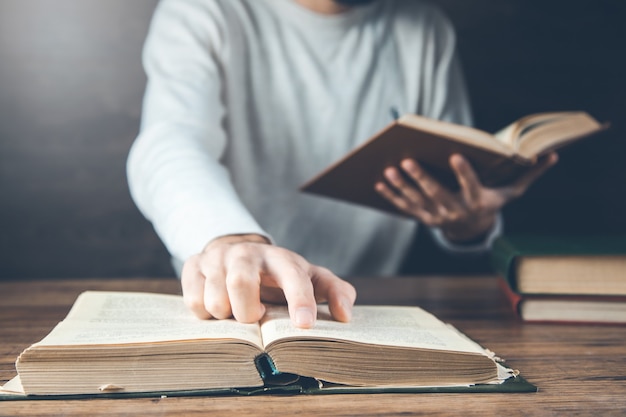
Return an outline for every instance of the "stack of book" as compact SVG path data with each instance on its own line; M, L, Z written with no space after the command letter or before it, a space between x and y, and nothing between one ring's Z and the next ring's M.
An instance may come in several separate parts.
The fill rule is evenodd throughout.
M492 252L492 266L497 273L500 285L517 315L527 322L556 322L622 324L626 323L626 236L556 237L526 235L528 236L507 236L499 238L494 244Z

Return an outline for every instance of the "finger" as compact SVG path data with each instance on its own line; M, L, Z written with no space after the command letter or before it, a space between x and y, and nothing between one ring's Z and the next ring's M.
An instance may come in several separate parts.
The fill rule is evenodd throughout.
M316 266L313 269L312 281L314 289L316 300L320 302L328 301L330 312L334 319L342 322L346 322L350 321L352 314L352 310L356 297L356 290L351 284L338 277L328 269Z
M306 262L293 259L290 255L285 257L274 257L266 264L267 273L271 275L273 279L283 291L287 302L290 316L294 325L301 328L310 328L314 326L317 313L317 308L311 276L310 268Z
M375 190L382 196L399 209L408 213L411 207L406 199L395 192L386 184L382 182L377 182L375 185Z
M397 192L396 194L399 195L409 202L411 202L417 205L424 206L426 201L424 197L415 184L411 184L407 182L396 168L392 167L388 167L383 174L390 184L394 187Z
M377 182L375 185L375 190L393 205L403 212L411 216L415 217L423 223L431 226L436 224L436 218L434 214L430 212L423 206L415 204L411 204L404 198L396 193L386 184L382 182Z
M245 323L253 323L259 321L265 312L265 308L261 301L260 295L261 277L261 270L260 265L251 261L249 257L241 256L228 263L225 284L233 316L237 321Z
M183 299L186 306L198 317L202 319L207 319L211 318L211 314L205 309L203 293L204 294L205 277L201 273L197 263L198 255L188 258L184 265L181 274L181 284L183 295Z
M224 268L215 266L222 264L206 254L202 259L201 268L202 273L205 279L204 284L204 307L215 319L225 319L232 316L232 311L228 293L225 282L226 278L226 273Z
M445 210L450 211L454 208L453 197L451 193L430 175L413 159L406 159L401 162L401 167L411 179L413 179L423 192L425 196L433 201L438 206L442 206Z
M450 157L450 165L455 175L460 186L461 192L467 206L470 207L475 207L479 204L482 185L476 173L467 160L458 154L455 154Z
M464 209L456 195L451 193L447 188L443 186L423 169L414 159L406 159L401 162L401 165L405 171L419 186L430 203L429 211L435 220L435 224L439 225L445 222L459 218Z

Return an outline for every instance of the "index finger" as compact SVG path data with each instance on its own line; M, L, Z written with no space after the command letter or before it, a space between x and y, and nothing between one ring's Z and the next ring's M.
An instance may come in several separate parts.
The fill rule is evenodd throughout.
M294 262L282 259L274 259L267 267L268 273L271 274L274 280L283 291L285 296L292 321L296 327L305 328L310 328L314 326L317 314L317 307L310 271Z
M480 200L480 192L482 185L476 173L465 158L458 154L453 154L450 158L450 164L454 172L461 189L461 192L466 202L471 206Z

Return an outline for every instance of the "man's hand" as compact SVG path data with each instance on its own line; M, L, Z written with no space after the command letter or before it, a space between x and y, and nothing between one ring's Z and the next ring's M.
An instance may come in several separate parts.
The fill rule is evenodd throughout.
M460 242L474 240L484 235L493 227L498 212L508 202L522 195L535 180L559 160L555 152L545 158L535 167L515 182L507 186L499 188L487 188L482 185L475 172L466 159L457 154L450 156L450 165L460 185L459 192L453 192L440 184L412 159L406 159L401 162L400 168L411 181L407 181L397 167L388 167L383 174L388 183L379 182L374 186L378 192L403 212L416 218L426 225L440 228L446 237L452 241Z
M257 235L234 235L218 238L210 242L202 252L189 258L184 264L181 277L184 302L198 317L206 319L210 318L223 319L233 316L236 320L246 323L252 323L260 320L266 310L261 301L273 302L287 302L291 319L296 327L311 328L315 322L318 302L328 302L331 313L336 320L346 322L350 320L352 307L356 298L356 291L352 285L340 279L329 270L309 263L301 256L286 249L272 245L264 237Z

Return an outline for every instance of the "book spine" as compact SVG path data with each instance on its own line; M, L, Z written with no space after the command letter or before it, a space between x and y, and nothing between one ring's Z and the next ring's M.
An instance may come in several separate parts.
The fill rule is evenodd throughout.
M490 255L490 260L491 266L495 273L506 279L509 285L513 291L516 291L517 287L515 276L515 271L514 264L519 252L509 241L506 237L500 237L494 241Z
M498 275L497 280L498 285L517 319L530 324L556 324L579 325L595 325L618 326L626 326L626 322L620 321L582 320L562 318L556 319L547 318L539 319L526 317L524 313L524 303L528 300L556 300L579 301L594 301L615 302L626 303L626 296L592 296L552 295L528 295L519 293L513 290L506 279Z
M261 378L265 381L269 379L270 377L278 375L280 373L277 369L273 361L270 356L266 353L262 353L255 358L255 364Z
M510 285L508 281L502 276L498 276L497 279L498 284L507 301L511 307L513 312L518 319L522 319L520 308L520 304L522 300L522 296L518 293L513 290Z
M255 358L255 364L260 376L264 382L264 389L273 393L286 393L291 394L303 392L303 387L306 383L305 380L310 378L302 377L296 374L287 373L283 373L279 371L271 357L268 353L263 353Z

